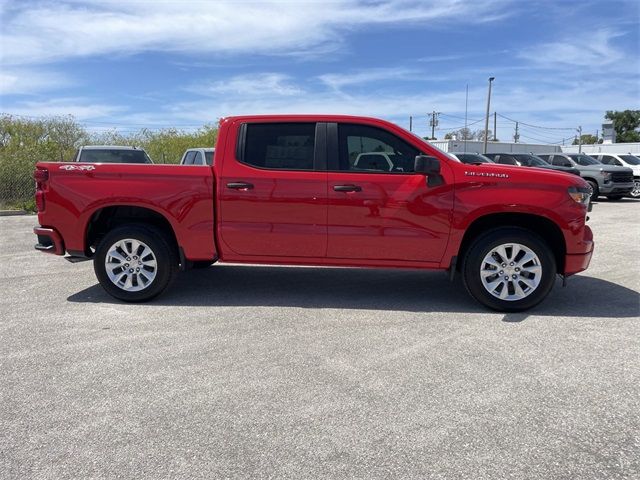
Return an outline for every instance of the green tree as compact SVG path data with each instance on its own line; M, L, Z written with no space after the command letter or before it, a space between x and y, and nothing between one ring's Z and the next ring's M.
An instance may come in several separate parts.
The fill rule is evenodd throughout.
M640 110L626 110L622 111L606 111L605 118L613 121L616 134L616 141L621 143L636 142L640 142L640 133L639 129L640 125Z
M581 136L581 142L583 145L594 144L598 143L598 139L595 135L589 134L584 134L582 135ZM573 141L572 145L578 145L579 143L577 136Z

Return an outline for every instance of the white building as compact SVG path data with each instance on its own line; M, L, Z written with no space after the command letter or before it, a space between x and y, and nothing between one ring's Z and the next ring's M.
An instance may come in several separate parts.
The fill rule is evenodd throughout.
M500 142L493 142L489 141L487 144L487 153L527 153L538 154L558 152L562 151L560 147L556 145L538 144ZM455 152L482 153L484 144L482 141L441 140L435 140L428 143L446 152Z

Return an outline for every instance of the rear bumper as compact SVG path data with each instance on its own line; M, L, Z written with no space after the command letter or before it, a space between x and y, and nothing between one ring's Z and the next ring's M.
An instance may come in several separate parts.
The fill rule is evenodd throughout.
M64 255L65 251L64 243L59 233L54 228L39 227L35 227L33 231L38 236L38 242L35 246L35 249L41 251L57 255Z

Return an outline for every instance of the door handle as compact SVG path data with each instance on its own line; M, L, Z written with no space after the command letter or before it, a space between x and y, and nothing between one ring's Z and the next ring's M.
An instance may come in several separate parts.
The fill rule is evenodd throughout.
M360 186L356 185L337 185L333 186L334 191L341 192L359 192L363 189Z
M253 189L254 185L250 183L242 182L232 182L226 184L227 188L239 190L244 190Z

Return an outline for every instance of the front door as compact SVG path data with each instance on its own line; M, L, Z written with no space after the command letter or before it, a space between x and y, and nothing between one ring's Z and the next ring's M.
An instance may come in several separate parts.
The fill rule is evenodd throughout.
M219 211L218 215L220 238L232 252L241 256L284 257L322 257L326 256L327 234L327 174L323 162L326 155L324 140L325 124L292 122L288 123L246 123L238 127L238 145L225 145L225 160L218 178ZM229 138L236 138L230 131ZM320 137L323 142L316 142Z
M415 156L422 153L419 148L393 133L374 126L344 123L336 125L330 123L328 145L333 145L328 154L328 194L329 200L328 223L328 258L437 262L441 260L448 241L450 225L449 216L453 206L453 188L449 170L443 165L443 183L437 186L428 186L425 175L413 173Z

